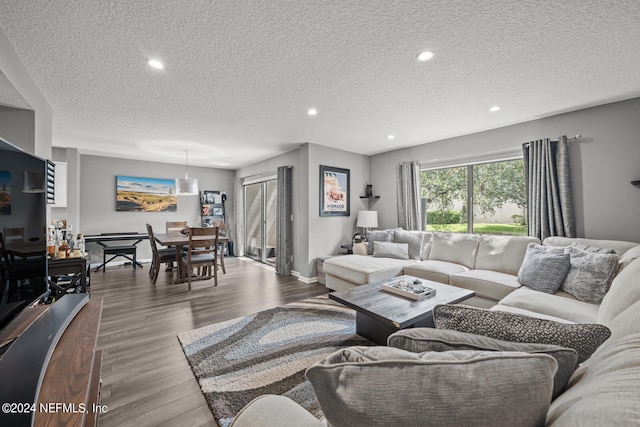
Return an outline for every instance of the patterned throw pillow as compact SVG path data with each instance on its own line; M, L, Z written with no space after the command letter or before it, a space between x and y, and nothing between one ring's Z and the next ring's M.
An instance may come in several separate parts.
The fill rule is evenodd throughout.
M486 310L468 306L467 305L437 305L433 311L435 326L439 329L450 329L489 337L506 341L529 343L550 344L575 349L579 354L579 364L589 358L594 351L612 334L608 328L599 324L566 324L513 313Z
M394 230L371 230L367 232L368 247L367 250L368 255L373 255L374 247L374 241L393 242Z
M416 353L430 351L441 352L455 350L506 351L514 351L535 354L548 354L556 359L559 367L554 377L553 399L562 393L565 389L569 379L578 366L578 355L575 350L554 345L545 344L510 342L479 335L445 329L422 328L411 328L402 330L391 335L388 339L388 346L398 348Z
M564 252L570 255L570 263L571 267L562 284L561 289L577 298L578 300L593 304L600 304L605 295L608 290L618 268L618 256L614 254L585 251L579 249L575 247L567 247Z
M494 427L520 427L544 425L552 394L553 378L558 363L550 355L513 352L459 351L414 353L390 347L376 346L372 347L351 347L337 351L307 369L306 376L310 382L329 426L369 427L382 425L405 426L441 425L454 426L476 426L481 419L483 424Z
M536 243L530 243L527 248L523 261L518 273L517 278L518 282L535 290L547 293L555 293L561 286L571 266L570 261L570 256L564 253L563 249L542 246Z

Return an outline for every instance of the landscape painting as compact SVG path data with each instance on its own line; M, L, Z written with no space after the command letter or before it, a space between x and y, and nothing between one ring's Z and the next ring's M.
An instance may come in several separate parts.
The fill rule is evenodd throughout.
M125 176L117 176L116 189L116 211L151 212L177 212L177 197L175 194L175 181L172 179L148 178Z
M0 171L0 215L11 215L12 205L11 180L11 173L8 171Z

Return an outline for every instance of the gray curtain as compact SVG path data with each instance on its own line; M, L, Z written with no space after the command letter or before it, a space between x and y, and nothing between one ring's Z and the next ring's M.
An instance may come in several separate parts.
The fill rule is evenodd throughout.
M404 162L396 165L397 199L398 226L406 230L422 230L422 224L420 202L420 170L418 161Z
M576 237L575 216L569 162L568 139L563 135L557 142L546 139L533 141L523 144L524 165L527 195L527 220L529 235L543 240L547 237L554 236Z
M276 273L286 276L290 276L293 262L292 253L292 167L288 166L283 166L277 168L277 224L276 247Z

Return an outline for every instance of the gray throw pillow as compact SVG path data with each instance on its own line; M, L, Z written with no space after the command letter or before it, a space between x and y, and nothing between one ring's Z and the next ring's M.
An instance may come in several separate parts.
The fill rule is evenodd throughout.
M601 248L593 246L590 246L581 242L575 242L570 245L570 246L579 250L588 252L604 254L616 254L615 250L611 248Z
M575 247L567 247L564 252L570 255L570 269L562 284L561 289L577 298L578 300L593 304L600 304L608 290L617 271L619 258L614 254L585 251L579 249Z
M310 382L329 426L347 426L351 427L444 425L451 426L477 426L480 419L484 425L509 427L540 426L544 424L552 393L554 375L558 364L550 355L513 352L458 351L415 353L388 347L350 347L338 351L307 369L306 376Z
M409 245L406 243L394 243L390 242L374 241L374 249L373 256L376 257L390 258L403 259L409 259Z
M567 324L513 313L487 310L463 305L437 305L433 310L434 322L437 329L450 329L489 337L511 342L550 344L575 349L579 356L579 363L584 362L611 335L611 331L603 325L597 324Z
M393 242L394 230L371 230L367 232L368 249L367 247L368 255L373 255L374 247L374 241Z
M426 234L425 232L417 231L413 231L399 230L394 232L394 242L399 243L407 243L409 246L409 258L414 259L421 259L423 249L425 242L424 242Z
M536 243L530 243L527 248L523 261L518 273L517 278L518 282L535 290L547 293L555 293L561 286L570 268L570 256L561 249L542 246Z
M504 351L514 351L534 354L545 353L555 358L558 364L558 370L554 377L553 399L562 393L565 389L569 379L578 366L578 355L576 350L548 344L526 343L510 342L473 334L451 330L427 328L412 328L401 330L391 335L388 339L388 346L398 348L416 353L431 351L441 352L455 350Z

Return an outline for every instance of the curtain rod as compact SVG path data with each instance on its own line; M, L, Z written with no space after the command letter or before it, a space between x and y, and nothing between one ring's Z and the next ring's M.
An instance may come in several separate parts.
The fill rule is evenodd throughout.
M580 140L582 139L582 135L580 134L576 134L575 136L571 137L567 137L568 140Z

